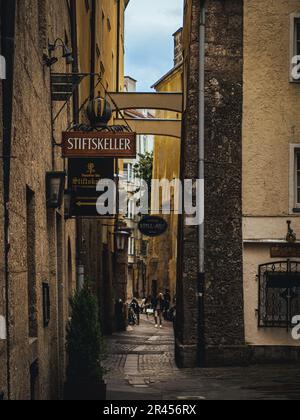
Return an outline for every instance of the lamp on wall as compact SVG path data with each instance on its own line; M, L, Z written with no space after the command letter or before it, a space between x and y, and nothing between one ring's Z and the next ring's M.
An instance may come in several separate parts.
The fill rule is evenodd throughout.
M46 172L46 190L47 208L55 209L61 207L63 200L64 189L65 185L66 173L64 172Z
M49 43L48 45L48 49L49 55L45 54L44 53L43 58L44 62L49 68L58 62L58 58L56 57L52 57L52 53L56 51L57 48L62 48L62 57L66 59L66 63L69 65L73 63L74 61L73 54L72 52L61 38L57 38L54 43Z
M116 238L116 242L117 250L120 251L124 251L126 247L126 242L130 236L130 234L128 231L122 230L117 230L115 233Z

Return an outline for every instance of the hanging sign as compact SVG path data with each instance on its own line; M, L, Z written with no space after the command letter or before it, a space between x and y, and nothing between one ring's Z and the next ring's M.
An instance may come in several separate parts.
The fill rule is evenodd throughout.
M64 132L62 139L62 156L65 158L101 157L120 158L136 158L137 153L136 146L136 134L123 132L122 133L104 132Z
M98 182L102 179L114 179L114 159L97 159L91 158L89 159L69 159L68 164L68 175L69 189L74 193L72 216L85 217L100 217L96 209L96 204L100 194L96 190Z
M140 232L144 235L150 237L157 237L162 235L166 232L168 228L168 224L165 220L160 217L154 216L145 216L140 222L138 227L139 227Z

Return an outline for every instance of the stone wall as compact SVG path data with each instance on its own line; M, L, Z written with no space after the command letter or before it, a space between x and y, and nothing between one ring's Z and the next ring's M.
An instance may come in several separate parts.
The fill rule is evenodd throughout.
M11 400L41 399L55 399L61 396L64 379L65 361L65 328L69 313L68 298L71 294L75 283L75 231L73 221L65 223L63 211L47 210L45 176L47 171L64 169L64 163L60 157L60 149L56 150L53 157L51 125L50 69L43 65L42 58L48 39L53 41L58 37L70 37L68 9L66 4L45 0L26 0L17 2L16 21L16 55L14 75L14 88L12 142L12 157L10 184L10 242L9 265L9 300L10 346ZM50 285L51 317L49 326L45 328L43 319L42 282ZM68 106L55 126L55 135L58 142L61 131L66 129L71 120L70 110ZM35 361L37 368L34 393L30 385L30 368ZM29 333L29 295L31 295L31 315L35 318L33 332ZM67 72L65 61L61 59L53 70ZM54 105L54 114L60 105ZM61 58L61 52L57 51L58 57Z
M183 232L181 251L182 260L180 270L182 274L178 283L177 359L179 366L195 366L198 362L205 365L232 364L241 363L244 355L243 273L242 254L242 194L241 189L242 167L242 118L243 86L243 0L206 0L206 47L205 70L205 270L203 308L198 297L202 289L198 263L198 228L181 227ZM190 32L184 36L186 45L185 52L186 106L184 119L183 146L183 164L182 171L184 178L198 179L199 105L199 53L200 1L192 1L187 9Z
M177 307L176 332L176 362L181 367L195 367L198 363L198 341L199 319L197 294L199 266L198 228L185 226L184 219L180 217L178 241L179 246L178 255ZM181 179L198 179L198 151L199 129L198 125L199 107L199 39L200 11L200 2L196 0L187 2L184 34L185 108L183 118L183 132L181 156Z
M242 115L243 93L243 0L208 0L206 20L206 62L205 85L206 101L205 110L205 215L205 301L204 305L205 339L207 363L239 363L239 360L234 360L235 356L233 349L245 345L244 324L242 241Z

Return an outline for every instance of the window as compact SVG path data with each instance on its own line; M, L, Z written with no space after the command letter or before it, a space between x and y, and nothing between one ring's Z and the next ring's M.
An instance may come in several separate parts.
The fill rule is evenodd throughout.
M300 55L300 17L294 19L294 55Z
M147 256L148 252L148 242L144 240L142 240L141 245L141 255L145 257Z
M129 200L128 205L128 217L129 219L133 219L134 217L134 202L131 200Z
M291 46L290 51L291 51L290 55L291 67L291 81L296 82L300 82L300 78L296 77L295 78L295 73L293 70L297 64L300 62L294 58L297 56L300 56L300 14L292 14L291 17L291 29L290 40Z
M143 143L144 153L147 153L148 151L148 141L147 136L144 136L143 139Z
M129 238L129 248L128 252L130 256L134 256L135 254L135 239L133 238Z
M43 310L43 318L44 326L45 328L49 326L50 320L51 311L50 308L50 288L48 283L44 283L42 284L42 288L43 296L42 294Z
M290 144L290 175L289 198L289 208L290 214L296 213L300 213L300 144Z
M105 48L104 47L104 43L105 31L105 15L102 9L101 27L101 49Z
M98 42L96 45L96 53L98 58L100 58L101 53L100 50Z
M258 311L259 319L259 328L288 328L292 327L292 320L295 315L299 315L300 311L300 263L287 260L280 262L263 265L259 267L259 307Z
M48 15L46 2L45 0L41 0L37 2L38 6L38 21L39 41L39 48L43 51L47 45L47 27L48 29L47 20L47 13Z
M132 182L134 180L134 176L133 165L128 163L125 163L124 166L124 177L128 182Z
M295 196L295 207L300 209L300 150L296 150L295 153Z
M37 359L30 367L30 389L31 401L35 401L39 400L38 389L39 368L39 363Z
M292 191L291 196L291 204L292 212L295 213L300 213L300 145L294 145L296 146L292 146L292 159L291 163L292 171L292 177L291 175L292 180L291 191Z
M37 306L36 279L36 230L35 207L35 195L33 191L28 187L26 189L26 207L27 237L27 276L28 298L28 312L29 334L29 338L37 338L38 336Z
M85 5L87 13L90 9L90 0L85 0Z

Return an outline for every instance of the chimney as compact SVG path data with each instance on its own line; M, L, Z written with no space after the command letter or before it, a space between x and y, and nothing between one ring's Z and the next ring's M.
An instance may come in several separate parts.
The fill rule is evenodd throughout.
M125 92L127 92L131 93L136 92L137 81L131 77L129 76L125 76L124 81L125 79Z
M182 40L183 32L183 28L181 28L173 34L174 40L174 63L175 67L183 62L183 44Z

